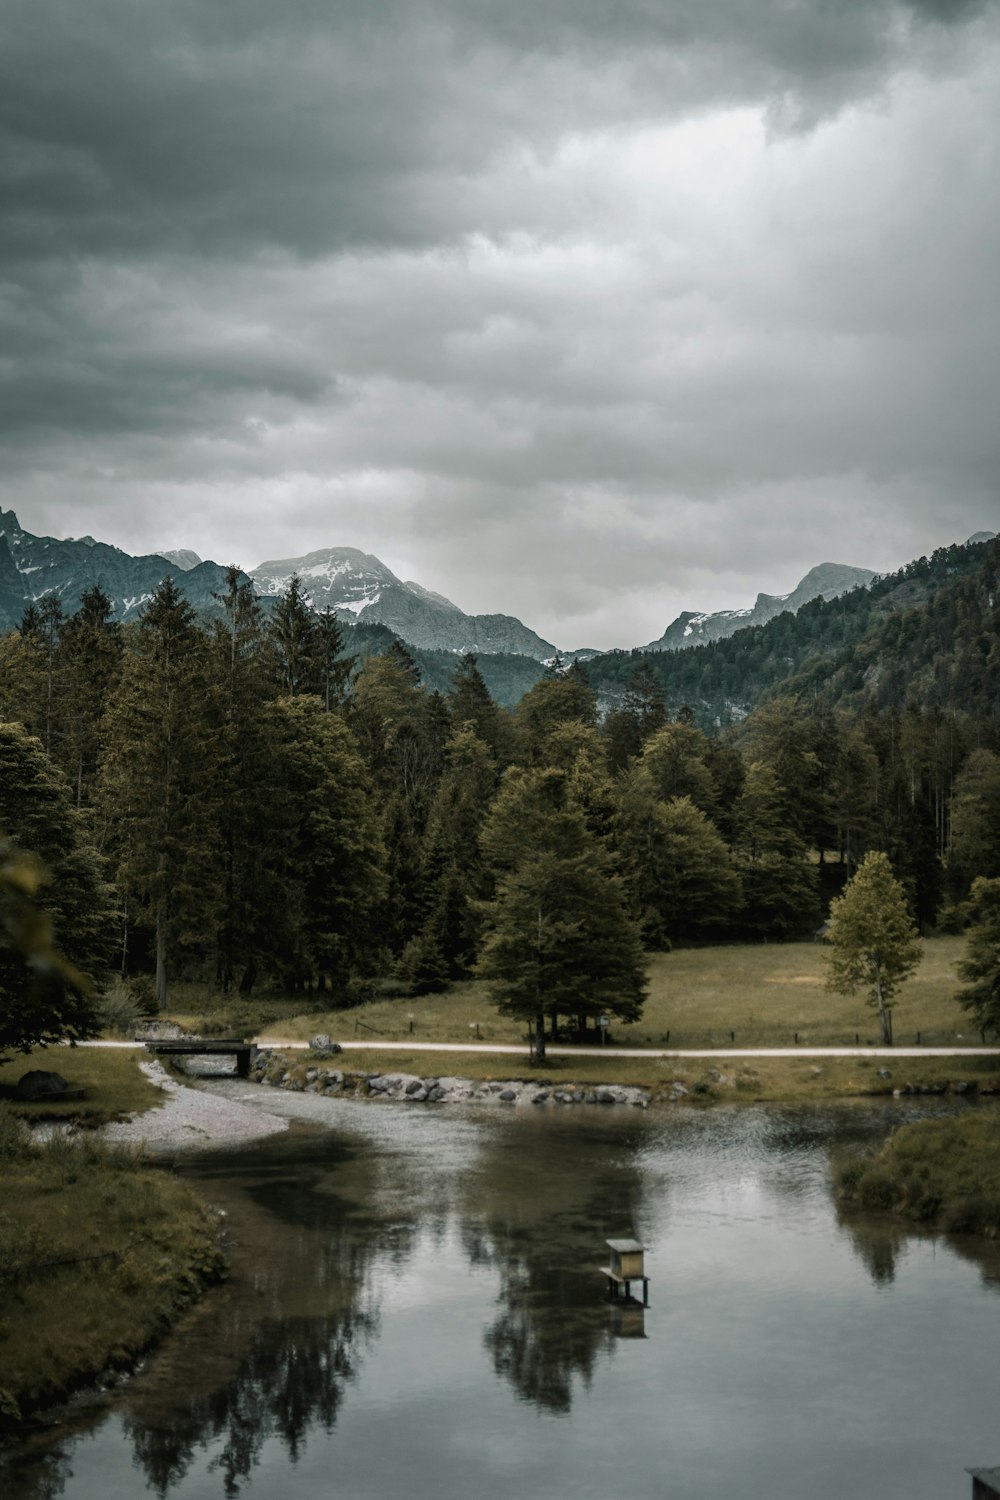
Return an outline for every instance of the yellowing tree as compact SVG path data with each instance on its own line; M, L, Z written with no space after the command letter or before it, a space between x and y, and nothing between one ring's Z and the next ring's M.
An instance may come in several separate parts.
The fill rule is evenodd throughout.
M892 1045L892 1011L895 995L903 981L917 968L923 953L908 910L902 887L894 875L886 853L871 850L842 894L831 903L828 936L831 946L826 989L850 995L864 989L867 1003L878 1011L883 1044Z

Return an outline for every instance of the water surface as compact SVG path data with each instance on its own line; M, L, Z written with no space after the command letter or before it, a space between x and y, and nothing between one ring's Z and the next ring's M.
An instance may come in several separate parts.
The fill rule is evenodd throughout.
M180 1168L226 1211L235 1275L188 1317L144 1371L120 1391L73 1408L59 1428L33 1440L0 1475L10 1500L105 1500L109 1494L212 1500L222 1497L459 1497L706 1497L736 1494L770 1500L852 1496L942 1500L971 1493L965 1466L1000 1463L1000 1254L978 1240L934 1240L863 1219L839 1220L828 1189L830 1150L881 1135L913 1107L756 1108L648 1113L615 1109L454 1109L323 1100L236 1083L216 1085L303 1122L256 1148L191 1160ZM603 1296L604 1239L632 1235L649 1245L650 1308L612 1309Z

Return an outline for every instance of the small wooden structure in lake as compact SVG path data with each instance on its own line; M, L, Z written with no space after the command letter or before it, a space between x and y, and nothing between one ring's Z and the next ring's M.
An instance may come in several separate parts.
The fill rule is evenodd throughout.
M633 1239L610 1239L605 1242L610 1250L611 1264L600 1268L606 1277L609 1297L617 1301L623 1294L626 1301L639 1301L632 1297L631 1282L642 1282L642 1307L648 1306L648 1288L649 1280L644 1271L644 1257L645 1247Z

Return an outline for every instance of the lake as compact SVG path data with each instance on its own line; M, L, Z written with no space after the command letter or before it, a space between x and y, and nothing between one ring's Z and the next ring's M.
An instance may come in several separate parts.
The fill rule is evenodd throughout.
M262 1090L236 1080L210 1085L294 1118L290 1131L253 1148L190 1159L179 1168L225 1211L234 1275L194 1310L134 1380L74 1406L9 1460L0 1477L7 1500L102 1500L148 1494L176 1500L252 1497L507 1497L759 1497L763 1500L837 1500L850 1496L936 1500L970 1496L966 1467L1000 1463L1000 1250L981 1241L924 1237L868 1218L839 1219L828 1189L831 1150L880 1138L894 1123L928 1112L914 1105L633 1110L377 1105ZM609 1306L601 1273L607 1237L635 1237L648 1246L649 1308Z

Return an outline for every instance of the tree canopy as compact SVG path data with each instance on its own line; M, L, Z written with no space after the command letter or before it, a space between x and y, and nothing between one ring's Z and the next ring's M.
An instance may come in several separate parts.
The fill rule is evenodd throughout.
M893 874L888 858L882 851L870 851L840 897L831 902L828 938L832 947L828 967L827 989L853 995L859 990L865 991L867 1003L878 1011L883 1044L892 1045L892 1012L896 993L904 980L917 968L923 952L908 910L903 889Z

